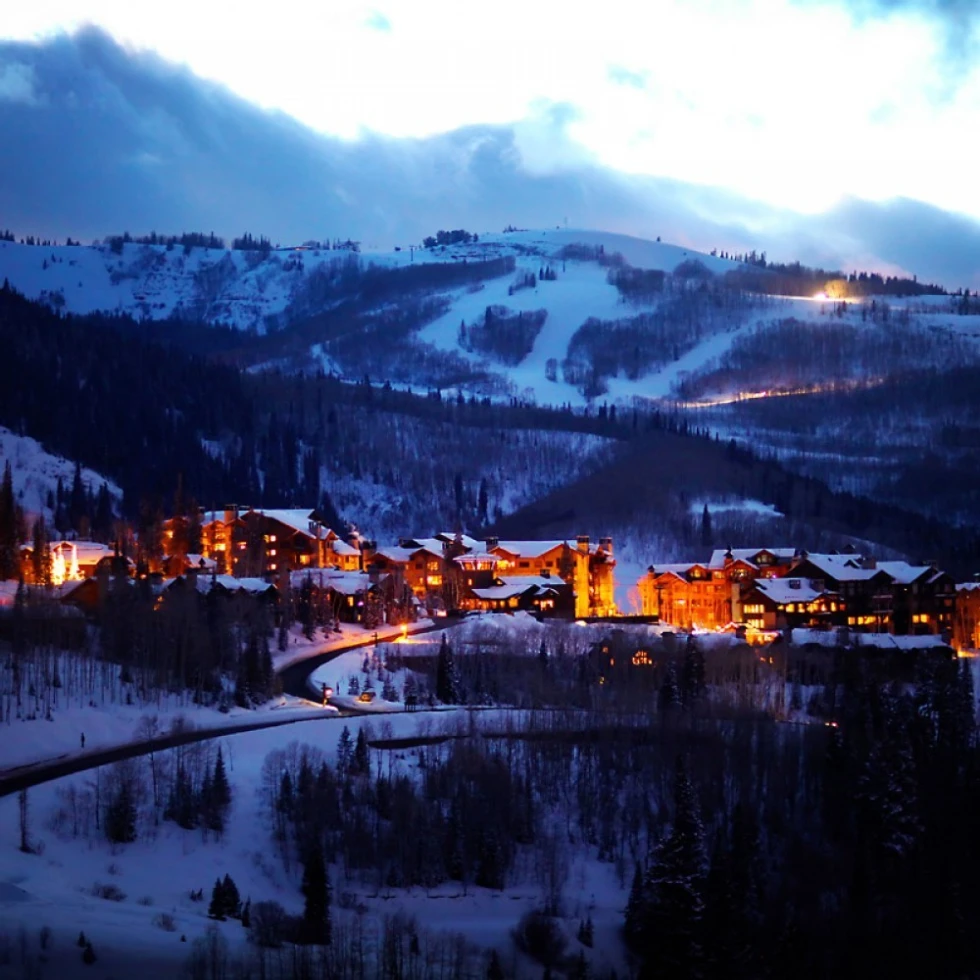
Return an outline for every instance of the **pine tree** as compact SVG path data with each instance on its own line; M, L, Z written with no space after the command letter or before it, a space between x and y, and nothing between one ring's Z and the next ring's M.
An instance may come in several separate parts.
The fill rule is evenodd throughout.
M51 585L51 571L52 561L47 532L43 516L38 516L33 524L32 545L32 571L35 584L42 585Z
M499 956L496 949L492 949L488 963L486 975L487 980L504 980L505 976L500 960Z
M658 699L659 708L661 713L666 713L680 706L681 700L676 674L676 669L673 661L668 661L664 678L659 692Z
M678 760L674 786L675 816L670 833L657 844L644 880L646 912L645 939L645 963L650 975L667 978L689 978L701 976L702 946L703 892L705 871L704 834L694 789L682 761Z
M332 929L330 913L330 887L322 852L318 845L313 845L307 854L304 869L301 891L304 897L304 908L301 927L301 936L305 943L321 945L330 945L332 937Z
M482 524L488 523L489 517L488 511L489 503L489 495L487 479L485 477L481 479L478 492L478 516Z
M705 663L703 655L697 645L693 635L689 635L682 667L680 698L684 708L690 708L703 698L705 687Z
M11 464L9 458L5 463L2 484L0 484L0 580L16 579L18 570L17 539L17 506L13 491Z
M457 668L455 662L453 651L443 633L437 664L436 687L436 696L443 704L458 704L460 700L460 686Z
M136 822L137 814L129 779L122 779L115 795L106 809L104 824L104 829L107 839L113 843L130 843L136 840Z
M210 901L207 913L209 917L223 920L226 916L225 910L226 908L225 897L223 884L221 879L217 878L213 887Z
M639 950L646 922L646 906L644 890L644 878L641 866L637 861L635 868L626 910L624 927L627 943Z
M362 727L358 732L357 738L354 747L352 760L350 768L351 772L362 775L366 775L370 773L370 757L368 743Z
M345 725L338 740L337 763L337 770L342 779L349 773L353 757L353 740L348 727Z
M237 886L227 873L222 882L224 897L224 907L226 915L231 918L240 918L241 912L241 904L240 895Z
M219 806L226 807L231 803L231 792L227 777L221 749L219 748L215 765L214 774L212 782L212 789L215 799Z
M701 543L702 547L708 548L712 546L713 541L712 532L711 515L707 504L705 504L702 512L700 533L701 535Z

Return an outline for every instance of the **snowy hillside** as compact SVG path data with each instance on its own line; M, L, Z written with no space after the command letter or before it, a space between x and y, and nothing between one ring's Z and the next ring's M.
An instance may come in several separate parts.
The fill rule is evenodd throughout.
M63 457L50 454L35 439L17 435L0 425L0 470L8 459L11 465L14 491L18 503L28 515L37 515L43 511L46 520L50 522L54 517L48 503L49 494L54 496L59 478L66 491L71 489L75 471L75 463ZM118 501L123 494L118 486L95 471L83 467L81 472L83 484L95 495L103 483L107 484L111 496Z
M267 254L263 252L125 243L117 254L109 245L40 247L0 241L0 276L29 298L42 299L67 312L121 311L139 318L163 319L177 314L242 328L263 328L266 316L283 314L304 279L317 269L354 253L336 249L276 248ZM693 255L717 272L734 264L679 247L613 234L564 230L551 232L520 232L482 237L474 244L425 249L408 246L360 253L363 261L393 268L414 263L441 263L508 255L530 255L553 258L563 246L574 243L601 246L608 252L620 252L632 266L669 270Z

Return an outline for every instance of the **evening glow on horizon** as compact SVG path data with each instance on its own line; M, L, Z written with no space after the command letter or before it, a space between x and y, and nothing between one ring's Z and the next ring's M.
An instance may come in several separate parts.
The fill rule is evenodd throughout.
M572 14L568 5L506 1L480 6L440 0L236 5L180 0L150 5L123 0L90 0L81 19L75 0L46 0L6 12L0 34L27 41L92 22L129 46L152 50L264 107L282 110L318 131L351 138L366 130L402 137L420 137L475 123L521 123L519 146L529 169L547 171L584 158L624 171L720 187L783 208L817 214L847 196L879 201L903 196L980 218L980 142L970 137L980 113L980 62L968 53L978 22L969 19L959 32L958 54L951 48L949 23L909 2L889 14L869 0L851 5L814 0L663 0L643 5L616 0Z

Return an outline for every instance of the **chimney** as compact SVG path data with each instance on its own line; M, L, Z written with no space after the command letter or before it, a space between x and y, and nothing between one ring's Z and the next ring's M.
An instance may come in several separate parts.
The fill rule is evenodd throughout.
M600 548L609 556L613 556L613 541L612 537L602 537L600 540Z
M789 579L788 584L789 588L796 590L801 589L801 579Z
M485 542L487 552L491 551L499 546L499 537L488 537Z
M224 508L224 524L231 524L238 516L239 508L237 504L226 504Z
M589 550L590 539L588 535L577 535L577 550L584 554L588 554Z
M347 537L347 543L352 547L360 551L362 544L362 540L358 532L351 532Z

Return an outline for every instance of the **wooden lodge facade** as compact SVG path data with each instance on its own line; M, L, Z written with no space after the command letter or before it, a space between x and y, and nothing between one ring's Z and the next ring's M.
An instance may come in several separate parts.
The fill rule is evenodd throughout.
M906 634L952 634L956 618L956 587L950 575L929 564L913 565L903 561L878 562L855 553L813 554L789 548L716 550L707 563L673 563L650 567L637 584L643 612L683 629L720 629L732 624L743 624L759 630L841 626L861 631Z

